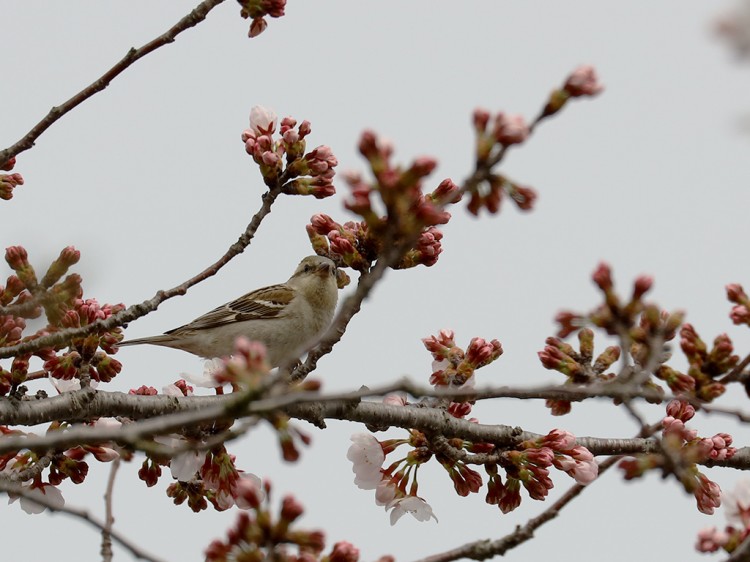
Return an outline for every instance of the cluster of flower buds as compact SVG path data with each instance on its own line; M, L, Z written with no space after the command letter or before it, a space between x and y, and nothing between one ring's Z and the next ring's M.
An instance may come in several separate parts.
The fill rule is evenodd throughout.
M582 65L577 68L569 75L561 89L557 89L552 92L542 113L543 118L553 115L562 109L569 99L578 97L589 96L594 96L600 93L604 88L600 82L594 67L589 65Z
M699 532L696 549L701 552L715 552L721 548L727 552L732 553L750 534L750 480L744 478L738 481L733 491L723 493L724 512L728 523L724 530L718 530L714 527L706 528Z
M697 431L686 427L686 423L695 415L695 407L682 400L673 400L667 405L666 414L662 421L662 446L668 454L645 454L622 460L618 466L624 471L625 480L629 480L643 476L648 470L659 469L666 473L673 472L688 493L695 495L698 510L709 515L721 504L721 491L718 485L710 480L697 469L697 464L710 460L718 461L729 459L737 452L731 445L733 440L729 434L719 433L710 438L700 438Z
M503 112L499 112L493 116L488 110L481 108L476 108L473 114L473 123L476 135L476 151L477 161L481 163L488 162L493 154L493 150L522 143L529 137L531 129L522 115L515 114L507 114Z
M99 307L95 301L82 301L81 277L76 274L66 275L70 267L79 262L80 254L73 246L63 249L58 257L50 266L42 278L38 278L25 249L19 246L6 248L5 259L14 272L7 280L5 287L0 287L0 303L4 308L5 314L0 315L0 345L8 346L35 339L49 333L72 326L79 326L107 316L121 309L122 305ZM84 342L85 338L79 339L76 343L86 350L86 355L92 355L88 360L90 365L96 365L92 375L96 378L100 373L95 369L100 367L103 380L108 380L119 371L119 364L104 354L95 355L96 347L90 348L98 340L107 353L114 353L113 345L121 338L118 329L99 334ZM70 379L82 364L80 349L73 356L56 357L53 349L45 348L33 353L49 364L60 378ZM0 369L0 395L5 394L26 379L31 354L16 356L10 370ZM22 339L22 334L26 326L25 319L41 316L43 310L48 320L48 326Z
M48 321L48 326L25 339L32 340L46 334L70 328L78 328L106 318L124 309L124 304L101 305L94 299L82 300L81 276L74 274L66 275L70 267L79 262L80 254L74 247L64 248L40 281L29 261L27 251L19 246L7 248L5 258L16 274L8 279L7 285L0 295L0 301L12 315L0 317L0 339L5 334L3 344L7 345L18 342L25 325L23 318L34 318L40 315L43 308ZM92 380L108 382L120 372L121 364L110 356L118 351L116 345L122 338L121 328L96 332L71 340L68 351L58 357L52 349L43 349L34 353L44 360L44 368L53 378L65 380L79 377L84 370ZM26 374L25 370L14 374L14 383L18 385ZM4 388L8 378L0 372L0 388ZM28 362L29 356L18 356L13 363Z
M309 121L304 121L297 126L297 121L290 117L283 118L280 127L280 138L274 139L277 122L276 114L271 110L261 106L253 106L250 115L250 128L242 132L242 138L247 152L259 167L265 183L270 187L277 186L281 181L283 193L295 195L311 195L317 198L329 197L336 192L332 182L335 174L334 168L338 165L338 161L328 146L319 146L307 154L305 137L311 133L311 127Z
M70 267L76 264L80 258L80 252L71 246L63 249L58 257L50 266L42 279L38 280L34 269L29 262L26 250L19 246L13 246L6 249L5 260L16 274L8 278L7 285L0 298L3 305L11 305L9 309L16 315L23 318L35 318L40 316L42 307L51 326L58 326L64 314L76 298L80 298L82 294L80 275L71 274L62 279Z
M744 291L743 287L739 284L734 283L726 286L727 297L729 301L735 303L730 313L730 317L734 323L734 324L739 325L741 324L750 325L750 300Z
M447 472L454 486L455 491L458 495L463 497L467 496L471 493L478 493L482 486L483 482L481 475L476 471L470 468L465 462L449 458L443 455L437 454L436 458Z
M0 173L0 199L9 200L13 197L13 192L14 188L20 185L23 185L24 181L22 175L18 173L6 174ZM0 165L0 170L5 171L9 171L14 168L16 161L15 157L14 157Z
M587 485L598 477L598 466L589 450L576 444L575 436L567 431L555 429L545 436L521 443L517 449L503 453L503 467L507 475L504 482L496 464L487 464L485 469L489 477L486 502L492 505L497 505L504 514L517 508L521 502L520 488L522 484L532 499L543 500L554 485L549 475L551 467L565 472L582 485Z
M669 313L652 304L645 304L641 313L638 324L630 329L629 336L632 342L630 352L636 364L642 367L646 367L650 364L660 364L669 359L669 350L665 347L665 343L675 338L677 331L684 319L684 313L680 311Z
M719 433L710 438L698 438L697 430L688 430L685 424L696 414L693 406L682 400L672 400L667 406L667 415L662 421L664 442L673 449L680 448L680 456L688 463L700 463L708 460L719 461L729 459L736 453L736 449L731 446L733 440L730 434Z
M650 289L653 283L653 278L646 276L640 276L635 280L632 296L627 303L623 304L614 289L610 266L605 263L600 263L592 275L592 279L604 295L604 303L585 317L567 312L560 313L556 319L560 324L559 337L565 337L587 323L590 323L605 330L609 335L619 335L623 329L630 330L636 325L640 314L644 308L643 297Z
M584 385L608 381L614 378L615 374L606 372L620 356L621 350L619 346L609 346L594 359L594 332L589 328L585 328L578 331L579 351L555 336L547 338L545 348L537 354L544 368L560 372L567 377L566 384L573 385ZM563 415L569 413L571 409L571 402L563 399L547 399L546 404L553 415Z
M662 311L655 306L644 303L643 297L651 288L653 281L651 277L641 276L636 279L631 298L624 304L615 291L609 266L602 262L592 275L593 281L603 293L604 302L589 314L577 314L567 311L559 313L556 318L560 326L558 337L563 338L587 325L593 325L604 330L607 334L619 337L628 345L628 349L637 365L655 370L670 357L665 351L665 343L673 339L684 318L684 314L680 312L669 313ZM641 382L647 386L651 386L647 380Z
M490 174L485 182L472 191L468 207L469 212L476 216L483 207L490 213L495 214L499 212L503 197L507 195L517 206L520 210L525 211L531 210L537 197L536 191L529 187L520 185L499 174Z
M215 360L211 362L207 362L204 374L213 380L215 384L211 385L210 381L206 384L201 386L220 386L231 383L233 390L241 389L246 390L257 388L267 376L270 370L266 355L266 348L261 342L251 341L244 337L238 337L235 342L233 356L225 360Z
M340 224L326 215L314 215L306 229L316 253L327 255L344 265L359 271L367 271L384 252L395 245L411 242L412 247L404 249L404 254L394 268L401 269L422 265L430 266L435 264L441 251L442 234L436 227L449 221L451 215L443 208L460 200L460 189L449 179L445 179L430 193L423 193L423 180L436 168L437 162L429 157L418 157L407 169L391 164L392 147L389 143L379 138L371 131L364 131L359 144L360 153L367 159L374 177L374 182L366 182L359 173L350 173L344 176L351 189L351 196L345 203L345 207L361 217L363 221ZM379 200L373 200L375 194Z
M300 502L291 495L283 498L277 517L272 513L271 502L271 485L266 481L262 486L258 485L255 499L248 505L249 510L240 513L234 527L230 529L225 540L215 540L206 548L205 559L209 562L224 562L228 560L260 560L273 559L282 562L314 562L318 561L337 562L357 562L359 558L359 550L348 542L342 541L335 544L328 555L322 555L325 545L325 534L318 530L308 531L295 528L296 522L304 514L304 509Z
M360 433L351 436L352 444L346 456L353 464L354 482L361 489L376 490L376 503L390 509L392 525L405 512L409 512L422 522L434 517L431 508L417 493L416 468L435 458L447 472L458 495L463 496L479 492L483 485L482 475L468 466L454 451L487 455L484 468L488 476L486 502L500 507L505 514L514 509L521 503L520 486L524 486L532 498L540 500L546 497L553 484L549 474L551 468L563 471L584 486L598 477L598 466L589 450L577 444L575 436L566 431L555 429L545 436L522 442L508 450L500 450L492 443L474 443L457 438L432 443L422 431L411 429L408 438L379 441L371 434ZM434 338L431 342L435 355L445 357L457 353L450 337L444 333L442 338ZM412 449L398 461L384 468L385 457L404 444ZM384 399L384 403L396 406L407 406L406 398L392 394ZM500 474L500 467L505 473L505 480Z
M709 351L706 344L700 337L694 327L689 323L683 325L680 331L680 346L689 363L687 374L683 374L671 369L666 372L677 382L669 385L673 391L678 392L689 393L702 400L709 402L723 394L726 388L724 383L717 379L731 372L739 364L739 357L733 353L734 349L731 339L725 334L721 334L714 339L713 348Z
M492 214L499 212L502 200L507 195L523 211L532 209L537 196L532 188L518 184L501 175L492 172L492 167L499 163L509 147L524 142L539 121L558 112L571 97L594 96L603 89L597 78L595 70L590 66L580 66L568 78L561 89L553 91L540 115L529 125L521 115L500 112L493 114L484 108L477 108L473 114L473 124L476 136L475 149L477 168L474 178L468 181L467 188L471 196L467 210L476 216L483 208Z
M433 356L432 371L429 382L437 388L473 388L475 381L474 372L478 369L488 365L500 357L503 352L502 346L499 341L495 339L488 341L478 337L472 338L466 351L456 345L453 330L440 330L439 335L421 339L425 347ZM471 411L473 400L451 402L448 408L448 412L455 417L462 418L468 415Z
M500 112L493 116L488 110L479 108L474 111L473 122L476 138L476 165L489 169L498 162L504 152L509 146L522 143L528 138L531 129L522 116ZM531 210L537 197L536 192L531 188L518 184L499 174L489 172L484 174L482 180L470 189L471 197L467 209L476 216L483 207L492 214L499 212L503 197L508 195L521 211Z
M278 18L285 15L286 0L237 0L241 7L240 15L245 19L252 19L248 34L251 39L259 35L268 27L264 16L269 16L273 18Z
M82 445L57 453L48 452L43 459L35 453L29 451L9 453L0 457L0 478L24 479L22 484L27 494L31 494L32 498L21 499L21 508L30 513L38 513L47 508L42 505L31 505L28 500L40 495L45 502L61 506L65 503L58 487L64 480L69 479L77 485L85 481L90 467L83 459L90 453L98 462L109 462L119 457L119 453L110 442L97 445ZM89 425L95 426L104 426L121 425L118 421L111 418L102 418ZM64 430L67 424L56 422L50 426L49 431ZM42 474L45 469L49 469L46 482ZM20 432L2 431L1 434L20 434Z
M107 331L96 331L90 334L74 338L70 341L68 350L60 355L54 355L45 361L44 368L52 378L67 380L78 378L87 373L93 381L109 382L120 372L122 364L111 356L118 351L117 345L122 339L122 330L118 327ZM49 326L49 331L59 328L79 328L107 318L124 309L124 304L108 304L100 305L96 299L84 299L77 298L61 319L58 327Z

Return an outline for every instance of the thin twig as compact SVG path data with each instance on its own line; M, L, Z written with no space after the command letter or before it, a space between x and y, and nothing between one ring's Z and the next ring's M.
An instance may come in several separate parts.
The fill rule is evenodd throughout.
M508 551L533 538L535 531L544 524L557 517L562 509L585 490L586 486L575 484L565 492L562 496L539 515L527 521L525 525L517 527L516 530L502 538L493 541L488 539L472 542L451 550L417 560L416 562L449 562L463 558L467 558L475 560L483 560L497 556L502 556ZM599 471L600 475L618 461L620 457L613 457L599 464Z
M111 533L114 522L113 509L113 491L115 478L120 466L121 458L117 457L112 463L106 489L104 494L105 512L105 525L102 531L102 544L101 553L103 562L111 562L113 558L112 545L112 537Z
M110 83L115 78L134 63L146 55L165 45L172 43L179 34L203 21L211 10L225 0L204 0L166 32L137 49L131 48L123 58L106 72L85 88L60 105L52 108L47 115L16 143L0 152L0 163L4 163L20 153L33 147L38 137L63 116L95 94L105 89Z
M12 484L0 478L0 491L15 496L19 496L43 506L53 513L64 513L80 519L88 523L100 531L104 531L106 527L105 523L93 516L86 510L55 505L42 496L34 495L32 496L26 488L19 485ZM165 560L154 555L147 553L133 541L130 540L118 532L110 529L111 538L127 550L139 560L145 560L149 562L166 562Z
M728 374L717 381L722 384L726 384L738 380L747 366L750 365L750 354L748 354L742 361L731 370Z

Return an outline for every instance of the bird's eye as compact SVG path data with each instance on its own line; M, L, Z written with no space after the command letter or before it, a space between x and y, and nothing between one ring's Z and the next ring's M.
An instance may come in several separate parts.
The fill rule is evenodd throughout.
M304 270L305 273L309 273L312 269L312 265L311 267L308 263L308 265L305 265Z

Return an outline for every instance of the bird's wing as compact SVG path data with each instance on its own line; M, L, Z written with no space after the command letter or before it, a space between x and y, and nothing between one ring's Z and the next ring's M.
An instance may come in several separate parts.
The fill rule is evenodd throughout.
M286 308L294 298L296 293L294 289L286 284L279 284L258 289L221 306L199 317L188 324L166 332L170 335L212 328L241 321L269 319L282 317Z

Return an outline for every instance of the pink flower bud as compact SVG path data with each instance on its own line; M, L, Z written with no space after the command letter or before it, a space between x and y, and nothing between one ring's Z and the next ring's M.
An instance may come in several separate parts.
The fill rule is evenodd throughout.
M355 249L351 242L337 231L331 231L328 235L330 243L331 250L337 254L344 256L355 253Z
M282 500L281 516L285 521L290 522L294 521L302 515L304 511L302 504L292 496L287 496Z
M514 185L510 193L510 196L514 201L520 210L525 211L531 210L538 196L535 190L531 188L523 186Z
M8 160L0 165L0 170L7 171L8 171L12 170L16 163L16 159L17 158L13 157L12 158Z
M276 153L269 150L263 153L261 157L262 162L268 166L275 167L280 165L281 161L279 157Z
M340 541L334 545L333 549L328 558L330 562L357 562L359 559L359 549L350 543L345 541Z
M747 306L741 305L736 305L731 309L730 313L730 317L734 324L750 323L750 311Z
M695 408L687 402L683 400L671 400L667 406L666 411L668 415L684 422L686 422L693 418L695 414Z
M632 298L634 301L639 299L647 292L648 292L653 284L653 277L647 276L639 276L636 280L634 286L633 296Z
M495 117L493 133L494 138L501 144L507 146L514 144L519 144L525 141L529 134L529 128L522 116L517 114L510 115L500 112Z
M301 138L303 138L311 133L311 124L308 120L303 120L298 129L300 137Z
M158 392L156 388L149 386L143 385L136 389L130 389L127 394L134 395L139 395L154 396L158 394Z
M25 249L20 246L13 246L6 248L5 258L7 263L15 270L27 267L29 265L28 260L28 255Z
M454 417L460 419L464 418L471 413L472 409L471 403L465 402L451 402L448 408L448 413Z
M603 262L598 265L598 266L592 276L593 281L597 284L601 290L606 292L612 289L613 284L611 277L611 271L609 265Z
M748 298L743 289L742 285L735 283L729 284L725 287L727 295L728 300L740 304L748 302Z
M456 203L461 200L462 195L458 186L449 178L442 180L436 189L432 192L431 197L434 201L446 203Z
M408 404L407 399L405 394L401 393L390 393L385 396L382 401L384 405L385 404L396 406L405 406Z
M473 113L473 121L474 127L477 132L484 132L488 124L490 117L490 112L485 109L481 108L476 108Z
M358 147L361 154L369 159L375 156L379 153L378 146L378 140L376 135L373 131L367 130L362 133Z
M587 65L582 65L575 69L564 84L564 89L571 97L588 96L592 96L600 93L603 89L603 85L598 82L598 77L593 66Z
M290 116L286 116L281 120L280 125L280 131L282 134L291 129L295 127L297 122L294 118Z
M562 452L568 451L575 446L576 440L575 436L572 433L565 430L558 429L554 429L542 438L541 442L548 447L555 451Z
M285 143L289 144L293 144L299 141L300 139L299 135L297 131L293 129L289 129L282 134L282 137Z
M423 156L416 159L413 164L412 169L418 176L422 177L430 174L434 170L437 165L437 160L431 157Z
M339 225L329 216L325 214L317 214L312 216L310 222L315 232L322 235L326 235L333 230L339 231Z
M267 27L267 23L265 19L261 17L253 19L249 28L248 37L252 38L256 37L262 33Z

